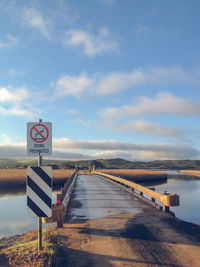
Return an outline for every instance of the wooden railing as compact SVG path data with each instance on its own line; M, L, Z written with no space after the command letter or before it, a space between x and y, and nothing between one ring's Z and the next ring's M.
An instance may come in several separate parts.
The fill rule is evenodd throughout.
M180 206L179 195L171 193L166 193L162 194L154 191L154 190L147 188L138 184L121 178L105 173L94 171L93 174L97 175L110 179L110 180L127 187L131 188L131 189L134 193L136 189L138 191L140 196L143 196L144 194L150 197L152 202L156 202L154 201L156 200L160 202L164 205L164 209L167 213L169 211L169 207L172 206Z

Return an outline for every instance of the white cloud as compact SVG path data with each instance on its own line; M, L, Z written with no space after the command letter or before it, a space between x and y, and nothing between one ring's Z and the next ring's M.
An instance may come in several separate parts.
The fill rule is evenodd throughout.
M59 149L55 149L54 151L53 149L53 155L51 155L55 158L65 159L66 161L66 159L71 160L78 160L91 159L91 156L86 154L76 152L72 151Z
M108 52L117 51L119 47L119 45L117 41L111 38L109 30L105 27L104 28L100 28L97 34L92 34L83 30L78 30L72 29L68 31L65 32L65 35L63 39L63 45L75 48L82 49L84 55L89 56L91 57L96 55L101 54Z
M57 0L58 1L49 0L47 5L45 1L23 1L9 0L11 1L4 0L0 0L0 12L9 16L11 22L15 24L19 24L23 28L35 29L43 38L49 41L58 40L62 30L63 33L63 27L71 27L74 23L79 17L79 12L75 5L69 3L69 1Z
M170 93L160 93L154 98L143 97L139 98L131 105L125 105L119 108L107 108L100 112L100 117L111 118L117 117L116 118L131 116L152 115L170 114L174 115L195 116L200 116L200 101L195 101L187 100L181 97L178 97Z
M138 88L138 86L154 85L158 84L175 83L194 83L200 85L200 81L198 77L191 73L186 71L179 67L158 67L147 70L136 69L131 72L113 72L102 78L97 87L97 93L100 95L106 95L111 94L131 88Z
M2 49L6 49L11 48L17 46L19 42L17 37L15 37L9 34L6 35L6 39L5 41L1 41L0 39L0 50Z
M25 88L24 87L20 88L4 87L0 87L0 114L2 114L8 116L12 115L16 116L33 117L34 114L30 108L25 108L24 105L28 98L30 98L32 94Z
M188 147L174 146L174 149L170 144L168 149L163 147L163 151L162 149L147 150L149 149L136 150L130 151L132 150L112 150L102 151L95 153L91 154L92 158L99 159L104 158L102 159L119 158L123 158L128 160L135 161L142 160L140 161L157 160L171 160L175 159L179 160L184 159L198 159L199 152L196 151ZM161 143L159 145L162 147Z
M72 95L77 96L84 91L90 93L94 94L99 97L100 96L106 96L110 94L115 94L121 91L129 89L133 90L135 89L139 89L140 86L158 85L181 84L191 84L199 87L200 85L199 70L192 72L185 71L181 68L177 67L159 67L155 68L152 68L148 70L142 70L136 69L130 72L113 72L106 75L101 75L97 73L90 76L86 74L81 74L76 76L64 75L56 81L55 86L56 90L55 94L62 96Z
M107 120L101 122L102 127L112 130L120 132L129 132L133 135L144 135L158 137L162 137L171 138L183 141L187 139L185 138L186 132L183 130L181 130L169 127L166 127L159 124L145 121L141 120L135 120L125 123L117 123L113 121Z
M92 158L97 159L106 159L117 158L121 158L132 161L142 161L161 160L171 160L175 159L179 160L184 159L188 159L188 157L191 157L191 159L195 159L198 157L192 153L192 154L189 155L185 153L181 153L173 151L169 152L151 151L133 151L135 152L127 151L115 151L111 150L113 151L103 151L92 154Z
M21 102L28 98L30 95L30 94L26 89L22 87L23 88L18 88L14 89L10 87L8 88L4 87L0 87L0 103L7 103L5 102L12 103L16 103Z
M40 33L45 39L50 40L51 38L51 34L50 30L51 20L52 19L48 18L45 19L41 11L31 8L30 8L25 7L21 9L21 17L23 26L26 27L34 28L40 32Z
M0 107L0 113L7 116L13 115L16 116L20 116L30 118L34 117L35 114L31 111L27 109L19 107L20 106L14 106L10 108L5 108L1 106Z
M83 91L88 89L93 84L93 80L89 78L86 74L82 74L79 76L75 76L65 75L60 78L56 81L55 88L56 88L55 93L55 95L56 97L60 97L72 95L78 98Z

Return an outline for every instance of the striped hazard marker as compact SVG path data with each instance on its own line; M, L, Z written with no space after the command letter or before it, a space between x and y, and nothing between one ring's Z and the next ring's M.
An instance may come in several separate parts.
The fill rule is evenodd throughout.
M35 216L40 217L51 217L52 213L52 208L51 210L52 202L52 167L43 166L41 167L28 167L27 170L27 207L28 213L31 217Z

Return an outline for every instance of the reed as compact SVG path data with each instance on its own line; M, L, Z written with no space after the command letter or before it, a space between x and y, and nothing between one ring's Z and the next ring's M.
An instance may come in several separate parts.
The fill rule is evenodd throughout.
M200 170L180 170L181 173L186 173L191 176L200 177Z
M26 169L0 169L0 187L25 187L26 183ZM73 174L74 170L60 169L58 170L53 170L52 177L53 175L53 183L54 185L58 185L62 184Z

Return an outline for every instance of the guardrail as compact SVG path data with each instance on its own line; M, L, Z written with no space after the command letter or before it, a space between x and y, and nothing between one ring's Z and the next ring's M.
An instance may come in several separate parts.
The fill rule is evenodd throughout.
M65 216L67 209L69 201L74 185L77 176L77 172L74 172L72 175L66 182L61 190L61 194L57 194L57 203L52 205L52 216L48 218L42 218L43 223L51 223L55 222L57 223L57 227L63 227L64 216Z
M144 194L150 197L152 202L155 203L155 199L156 200L163 204L165 213L166 212L169 212L169 207L172 206L179 206L180 204L179 195L171 193L166 193L162 194L154 191L154 190L147 188L138 184L121 178L111 175L104 173L94 171L93 174L95 174L109 179L121 185L128 187L133 191L131 192L138 193L134 191L136 190L140 193L138 195L143 197Z

